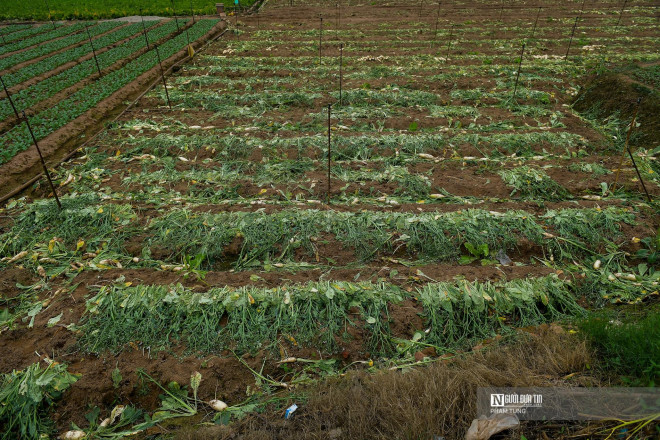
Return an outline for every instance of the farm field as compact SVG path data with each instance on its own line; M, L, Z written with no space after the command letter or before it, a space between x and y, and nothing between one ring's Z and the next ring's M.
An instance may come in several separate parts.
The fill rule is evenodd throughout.
M497 6L487 2L297 2L269 0L254 14L228 18L230 31L167 78L167 94L160 83L68 161L52 169L60 210L45 179L5 203L0 212L0 356L0 423L8 438L37 438L71 431L83 438L204 438L463 439L475 415L477 386L652 387L660 377L659 291L660 223L660 145L657 121L659 70L657 4L647 1L618 2L554 2ZM127 41L98 53L107 75L94 82L82 73L96 68L90 57L61 72L37 73L10 67L5 77L19 104L37 109L31 120L39 139L45 139L157 64L133 23L98 30L97 40ZM497 438L657 438L659 414L622 428L615 422L525 422ZM9 163L31 147L30 138L4 101L0 102L1 159ZM186 33L181 32L160 45L166 59L186 44ZM147 24L157 40L176 32L172 19ZM201 20L187 25L192 41L206 35L217 22ZM34 27L20 27L0 34L27 33L12 44L42 40ZM33 50L25 43L9 57ZM299 407L292 417L284 419L292 403ZM632 155L621 158L628 142ZM34 391L21 394L19 383Z
M57 26L53 29L50 24L26 28L18 26L14 32L7 31L5 37L10 40L17 34L36 31L30 36L16 37L16 42L9 43L0 50L0 63L2 79L11 97L11 101L5 97L0 102L0 164L3 170L1 197L5 195L14 187L23 184L39 165L31 135L19 112L25 111L33 128L34 134L47 158L58 159L73 144L80 144L80 139L96 130L97 122L118 111L126 100L137 97L143 88L136 84L157 80L159 72L159 55L166 69L182 57L189 42L199 48L209 35L217 36L223 25L216 19L205 18L194 21L188 18L150 20L134 23L119 21L89 22L74 22Z
M205 0L153 0L146 2L137 2L126 0L96 0L89 2L82 2L74 0L60 0L48 2L49 10L43 2L27 2L16 0L4 0L2 9L0 13L0 20L21 20L25 19L44 20L51 18L55 20L92 19L114 18L135 15L139 15L141 10L144 15L166 16L181 15L190 15L191 7L196 15L211 15L216 13L215 3L224 3L227 8L233 8L235 3L233 0L226 0L209 2ZM254 0L242 0L239 7L248 7L254 4Z

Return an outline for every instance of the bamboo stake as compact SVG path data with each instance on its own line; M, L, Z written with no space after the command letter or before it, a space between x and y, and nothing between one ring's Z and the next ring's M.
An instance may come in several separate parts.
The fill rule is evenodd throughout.
M327 169L327 179L328 177L327 186L327 192L326 201L328 205L330 203L331 183L331 104L328 104L328 146Z
M91 48L92 48L93 54L97 69L99 77L101 79L102 75L100 67L95 50L91 37L88 26L85 26L88 36Z
M453 32L455 24L452 24L451 28L450 29L450 33L448 41L447 51L446 60L447 62L449 59L449 57L452 40Z
M322 41L323 21L323 17L320 17L319 37L319 65L321 65L322 55Z
M626 151L627 151L629 155L634 167L638 177L646 195L649 202L653 201L652 200L644 183L643 179L634 159L634 157L630 148L629 143L630 138L635 126L635 123L639 108L641 104L641 98L639 98L629 128L626 138L623 154L622 154L616 174L614 183L610 191L613 194L617 186Z
M29 121L24 111L22 111L23 118L31 135L33 141L39 155L40 159L43 169L49 183L55 199L60 210L63 208L61 204L54 185L51 178L50 174L47 168L46 164L35 136L29 123Z
M20 119L21 119L15 106L8 90L1 75L0 76L0 81L6 94L10 104L15 114L16 118L20 121Z
M441 6L441 2L439 0L438 2L438 6L435 24L433 40L434 40L433 43L434 46L437 42L437 33L439 21L440 11Z
M47 1L48 0L44 0L44 2L48 11L48 18L51 23L53 27L53 29L56 29L56 26L52 18L52 17L49 5Z
M617 29L620 23L628 0L624 0L624 3L621 9L618 19L616 26L615 24L615 29Z
M177 31L180 31L179 25L174 3L174 0L171 0L171 3L175 20L176 25L177 29Z
M158 46L154 45L160 67L161 75L163 83L169 108L172 109L172 107L169 96L166 80L164 75L164 71L159 53Z
M145 40L147 48L147 50L150 50L148 37L147 34L146 27L143 16L142 9L140 9L140 13L143 29L143 33Z
M523 43L522 46L519 63L515 84L512 100L513 101L515 100L518 84L521 70L521 66L524 54L525 48L525 43Z
M534 38L540 14L542 7L539 7L537 13L537 14L533 28L531 38Z
M576 16L573 28L572 29L571 35L567 49L564 60L567 60L571 46L574 35L577 25L579 17L580 16Z
M343 43L341 43L340 46L340 96L340 106L343 106L343 47Z

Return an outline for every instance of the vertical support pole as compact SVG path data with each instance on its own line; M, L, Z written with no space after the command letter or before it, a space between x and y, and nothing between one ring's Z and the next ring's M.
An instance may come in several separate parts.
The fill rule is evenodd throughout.
M2 84L3 88L17 119L17 121L21 119L15 106L8 90L1 75L0 76L0 81Z
M624 0L624 3L621 9L618 20L615 26L615 29L617 29L620 23L628 0Z
M539 7L537 13L535 21L532 32L531 38L534 38L540 14L542 7Z
M521 70L521 66L524 54L525 47L525 43L523 43L522 46L518 68L516 78L512 100L513 101L515 100L518 84Z
M160 67L161 75L163 83L169 108L172 109L171 101L170 101L166 80L164 75L164 71L159 53L158 46L154 45Z
M176 25L177 29L177 31L181 31L180 30L178 22L178 19L175 8L174 1L175 0L171 0L171 3L175 20Z
M500 12L499 21L502 21L504 5L504 0L501 1L501 5Z
M435 45L437 41L437 33L438 29L440 12L441 3L442 2L438 1L438 6L435 24L433 40L433 45Z
M574 35L577 25L579 17L580 16L576 16L574 24L569 41L569 42L565 56L564 60L567 60L571 46Z
M142 9L140 9L140 13L143 29L143 34L145 39L147 50L150 50L149 42L147 34L146 27L144 20L143 14L142 13Z
M44 0L44 2L48 11L48 18L51 23L53 27L53 29L56 29L56 26L52 17L49 5L47 1L48 0Z
M340 46L340 79L339 83L340 87L340 106L343 106L343 47L343 43L341 43Z
M639 108L641 104L641 97L637 101L637 106L635 109L632 120L630 124L625 143L623 155L622 155L616 175L614 184L612 186L610 192L614 193L619 178L620 172L622 166L626 151L627 151L630 157L638 177L647 197L648 201L651 202L652 200L644 183L643 179L634 159L632 152L629 146L629 141L631 134L634 129L637 115Z
M97 69L99 77L101 79L102 75L99 63L96 54L94 46L91 37L88 26L85 26L88 36L91 48L92 48L93 54Z
M319 65L321 65L322 61L322 41L323 21L323 17L320 17L319 39Z
M34 144L38 152L43 169L49 183L54 196L56 200L58 206L60 210L63 209L53 183L51 177L40 149L37 142L36 138L32 130L27 117L24 110L22 113L24 120L31 135Z
M450 60L449 59L450 50L452 41L454 26L455 26L453 23L450 29L450 33L448 41L447 50L446 61Z
M193 24L195 24L195 19L193 5L192 0L190 0L190 8L192 20Z
M331 104L328 104L328 145L327 168L327 192L326 201L328 205L330 203L331 185Z

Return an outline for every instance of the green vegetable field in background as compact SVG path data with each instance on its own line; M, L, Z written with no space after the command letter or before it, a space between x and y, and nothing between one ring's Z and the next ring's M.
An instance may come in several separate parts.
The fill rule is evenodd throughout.
M69 19L86 19L115 18L125 16L138 15L141 7L144 15L172 16L174 12L170 0L152 0L139 2L132 0L89 0L85 1L71 0L50 0L49 4L52 18L56 20ZM48 11L43 1L3 0L0 10L0 20L26 19L41 20L48 20ZM233 7L233 0L174 0L174 9L177 15L190 15L191 3L195 14L216 14L215 4L224 2L227 7ZM250 6L255 0L241 0L241 6Z

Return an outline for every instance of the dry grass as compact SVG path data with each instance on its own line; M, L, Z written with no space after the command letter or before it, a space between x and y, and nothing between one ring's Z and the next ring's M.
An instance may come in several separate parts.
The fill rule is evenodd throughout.
M285 422L280 414L271 413L247 418L229 427L187 428L178 434L177 440L228 439L402 439L433 439L435 435L457 440L463 437L476 412L476 388L484 386L543 386L560 385L567 374L584 371L593 358L583 341L565 333L557 326L543 326L538 332L521 337L516 343L480 351L450 362L444 361L406 372L386 371L375 374L359 372L321 383L307 390L308 400L297 412L293 419Z

